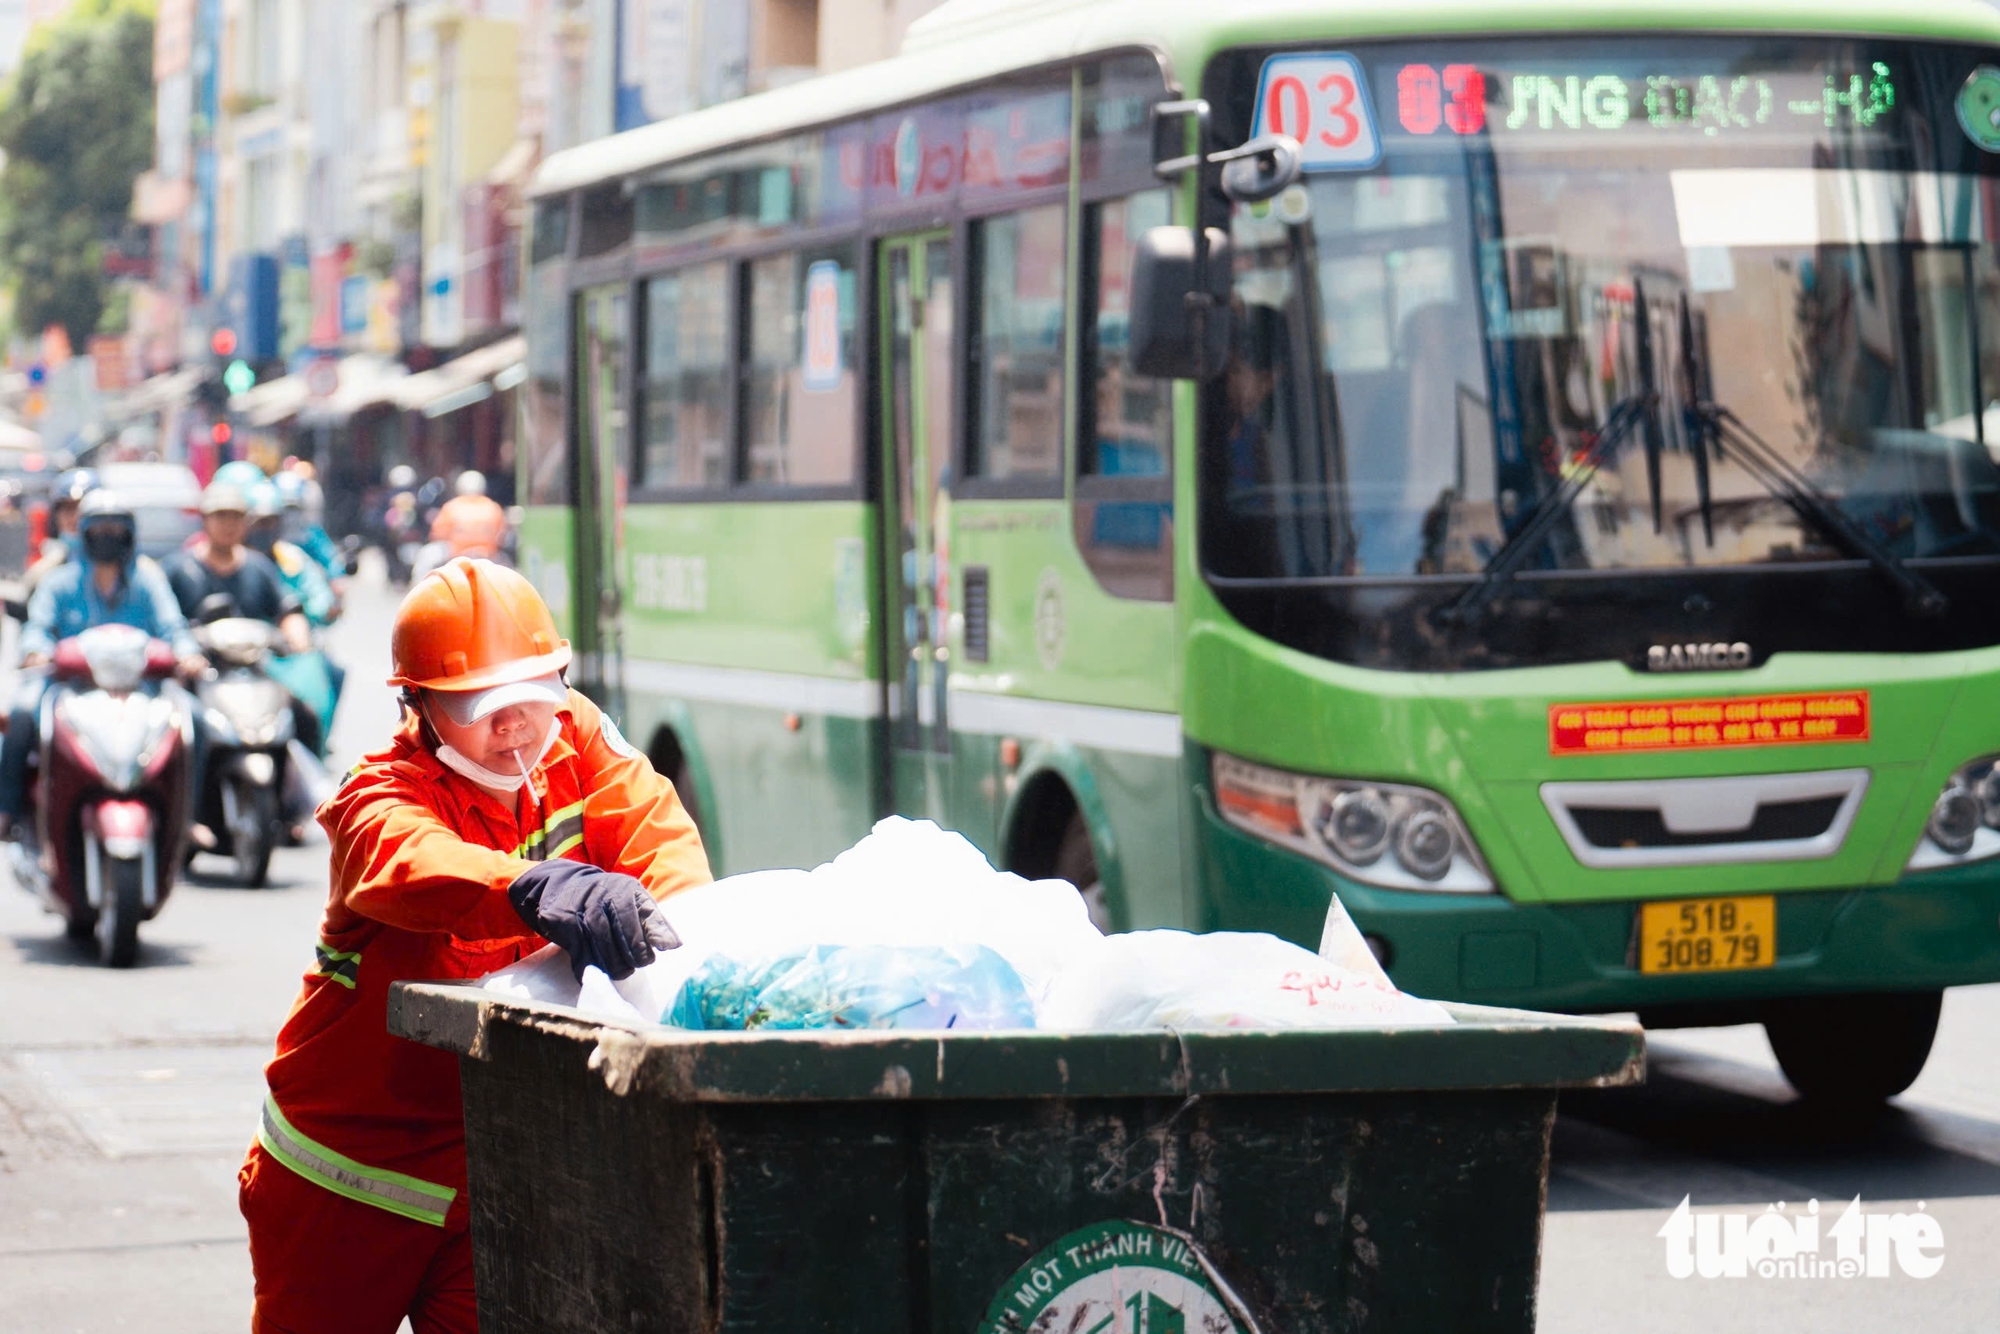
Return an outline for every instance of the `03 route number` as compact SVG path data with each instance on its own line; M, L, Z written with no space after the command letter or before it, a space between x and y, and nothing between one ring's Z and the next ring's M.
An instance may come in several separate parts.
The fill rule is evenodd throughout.
M1357 170L1372 167L1381 159L1381 145L1360 63L1347 53L1293 53L1269 57L1261 70L1252 134L1284 133L1301 144L1304 170Z

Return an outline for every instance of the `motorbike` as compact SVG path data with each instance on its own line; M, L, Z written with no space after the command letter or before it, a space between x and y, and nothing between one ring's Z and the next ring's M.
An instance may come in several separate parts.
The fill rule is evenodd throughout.
M139 924L156 916L170 894L182 856L193 732L191 699L173 678L177 664L171 647L134 627L114 624L94 627L56 645L51 664L52 681L41 704L38 768L30 788L31 813L20 841L7 844L16 879L66 920L67 935L80 943L94 940L100 960L111 967L129 967L136 961Z
M400 494L385 513L383 521L384 547L390 581L397 584L408 584L411 580L414 565L425 542L425 532L415 508L414 497L405 492Z
M204 620L194 628L195 639L212 664L197 693L208 744L201 790L196 799L196 820L208 830L214 843L204 849L233 859L235 881L249 889L266 885L273 848L284 838L283 799L298 731L298 705L291 691L269 673L270 655L280 632L267 622L230 615Z

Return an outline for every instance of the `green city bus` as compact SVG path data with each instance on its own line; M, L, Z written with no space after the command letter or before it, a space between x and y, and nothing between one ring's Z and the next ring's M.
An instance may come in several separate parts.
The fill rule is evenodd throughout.
M2000 980L2000 16L1973 0L1638 4L1094 0L952 0L912 28L903 53L556 154L535 181L523 274L529 356L520 427L521 560L578 647L575 676L681 786L721 871L818 863L891 812L938 819L1023 875L1071 878L1106 927L1269 930L1311 945L1336 894L1402 987L1426 996L1580 1011L1636 1010L1656 1025L1762 1022L1792 1083L1814 1096L1880 1098L1907 1086L1927 1056L1944 987Z

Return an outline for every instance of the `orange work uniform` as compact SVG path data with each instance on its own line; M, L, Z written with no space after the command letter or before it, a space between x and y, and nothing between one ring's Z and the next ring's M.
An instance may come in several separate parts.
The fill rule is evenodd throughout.
M457 496L442 505L433 521L430 539L448 544L452 556L491 556L499 550L506 531L506 515L504 509L489 496Z
M472 978L516 961L546 943L526 929L507 896L508 887L536 861L565 857L634 876L658 899L712 878L699 836L672 787L591 702L573 690L557 715L561 731L514 810L443 766L427 749L412 715L387 749L369 755L318 813L332 843L330 893L312 968L277 1041L258 1138L240 1175L242 1208L250 1227L258 1334L392 1334L407 1313L420 1334L474 1332L461 1096L456 1056L391 1036L386 1029L387 987L395 980Z

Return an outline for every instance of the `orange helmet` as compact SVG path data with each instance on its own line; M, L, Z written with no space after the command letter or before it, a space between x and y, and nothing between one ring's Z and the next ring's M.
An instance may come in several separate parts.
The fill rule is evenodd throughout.
M517 571L490 561L460 557L433 571L412 588L398 609L392 633L393 687L464 693L538 678L562 671L572 660L569 643L560 638L545 602L529 581Z
M432 540L447 542L454 555L487 556L499 549L507 528L506 512L497 502L484 495L455 496L440 508L434 520L431 532Z

